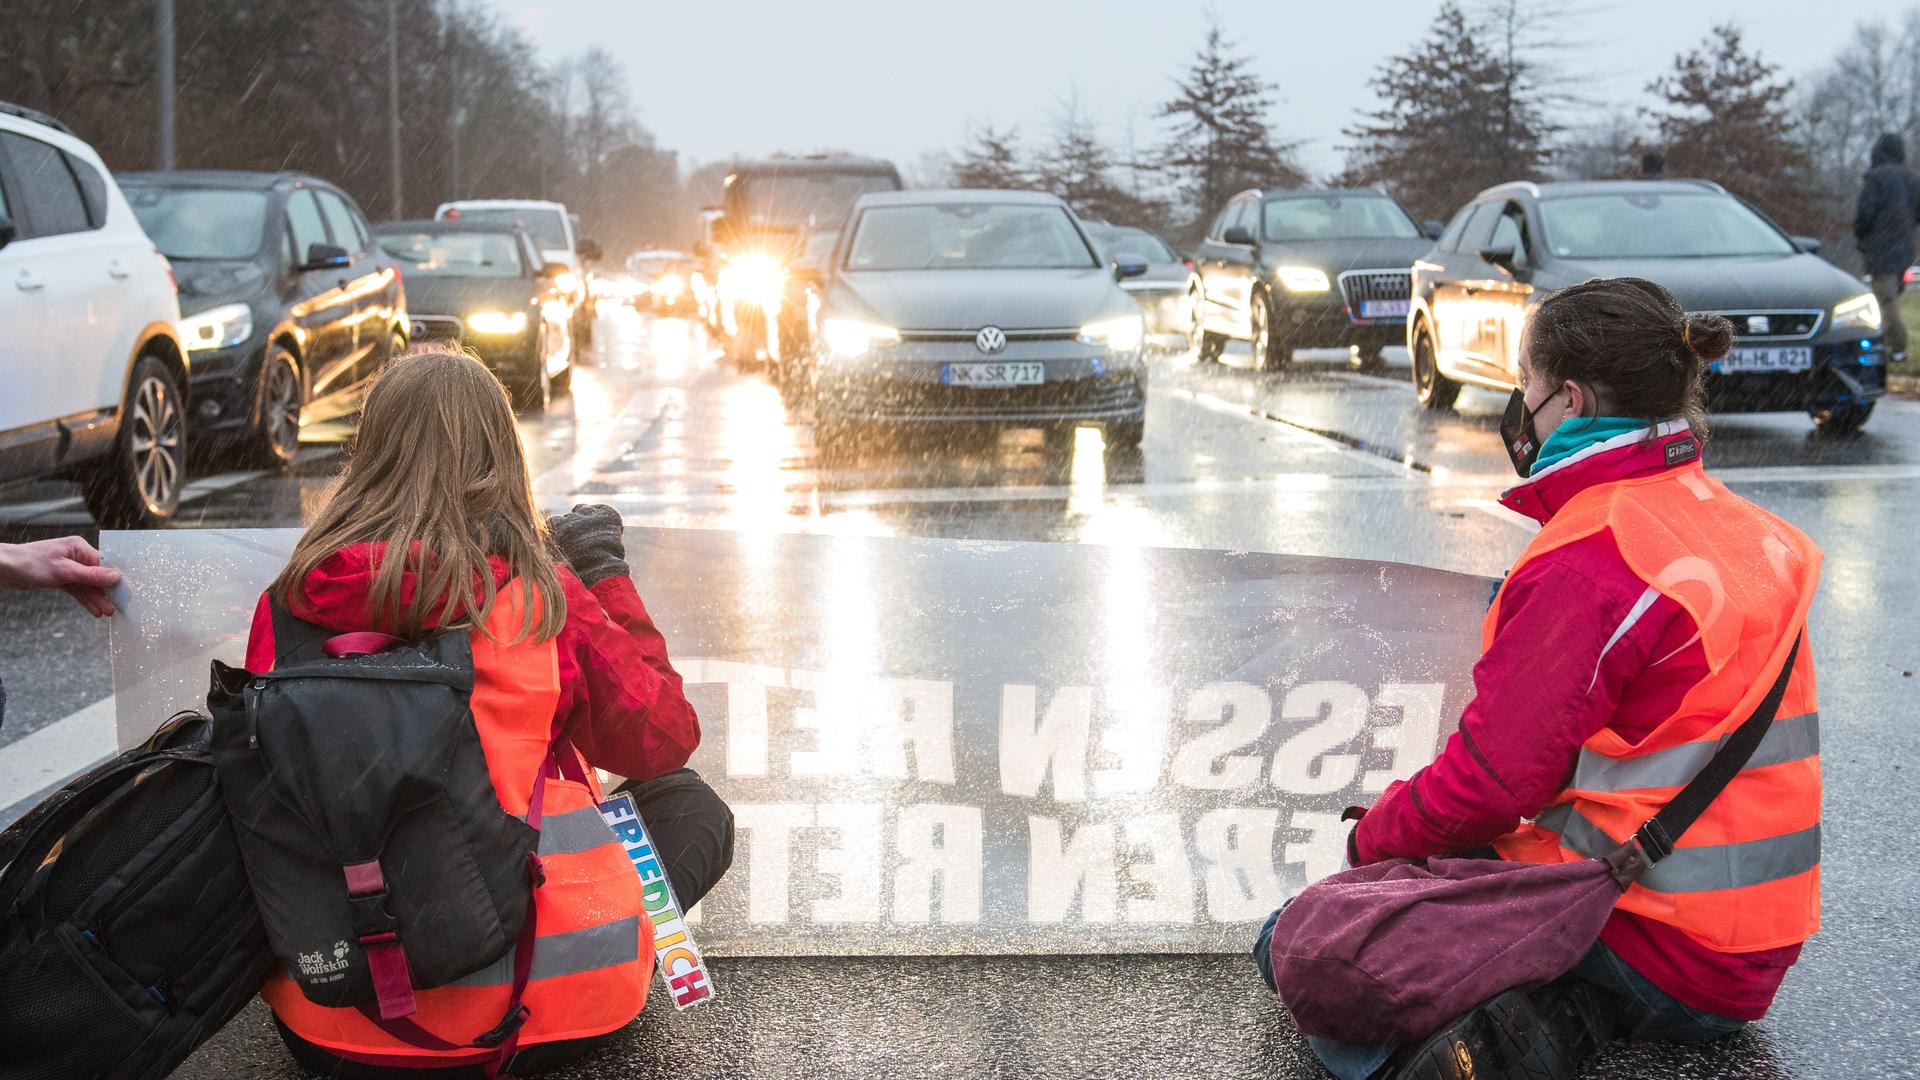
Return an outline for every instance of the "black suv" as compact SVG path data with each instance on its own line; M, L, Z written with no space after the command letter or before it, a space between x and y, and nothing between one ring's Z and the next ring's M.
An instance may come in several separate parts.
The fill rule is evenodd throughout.
M1789 236L1756 210L1715 184L1696 180L1511 183L1484 191L1454 217L1436 247L1414 269L1414 312L1407 331L1418 397L1428 408L1450 409L1463 382L1505 391L1517 385L1521 334L1531 309L1552 290L1595 277L1638 276L1667 287L1689 311L1719 313L1732 320L1737 336L1732 354L1712 366L1707 381L1709 408L1728 412L1807 411L1822 430L1851 431L1865 423L1886 386L1880 308L1859 282L1817 256L1818 242Z
M302 423L330 419L352 411L363 386L391 358L404 352L408 324L401 280L392 260L374 242L363 213L349 196L324 181L298 174L210 171L123 174L118 178L140 224L173 266L178 283L182 337L192 359L191 427L238 446L246 457L263 466L281 466L293 460Z
M1409 268L1441 232L1436 221L1422 226L1382 190L1316 190L1248 191L1234 197L1218 215L1193 257L1202 288L1193 327L1201 361L1217 360L1228 337L1251 342L1255 367L1269 371L1287 366L1296 348L1349 347L1356 368L1378 368L1383 346L1402 342L1409 303Z

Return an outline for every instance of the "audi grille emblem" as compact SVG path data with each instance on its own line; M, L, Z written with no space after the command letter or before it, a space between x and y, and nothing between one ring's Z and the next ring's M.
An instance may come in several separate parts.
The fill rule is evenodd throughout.
M1750 335L1767 335L1771 333L1770 318L1765 315L1753 315L1747 318L1747 330Z
M977 349L984 354L996 354L1004 350L1007 344L1006 333L1001 329L994 326L985 326L976 334L975 341Z

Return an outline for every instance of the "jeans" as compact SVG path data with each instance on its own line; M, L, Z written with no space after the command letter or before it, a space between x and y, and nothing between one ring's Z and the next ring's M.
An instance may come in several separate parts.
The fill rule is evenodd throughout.
M1730 1035L1745 1027L1745 1022L1694 1009L1671 997L1629 966L1606 945L1596 942L1569 975L1608 990L1615 1010L1616 1032L1630 1039L1688 1042L1710 1041ZM1397 1047L1390 1045L1351 1044L1309 1035L1305 1040L1329 1071L1340 1080L1367 1080L1385 1065ZM1253 956L1261 975L1270 989L1277 990L1272 972L1269 944L1279 915L1278 910L1265 922L1254 943Z
M1890 360L1906 354L1909 342L1909 334L1898 305L1899 297L1904 288L1904 271L1887 274L1876 274L1871 277L1872 290L1881 308L1886 347Z

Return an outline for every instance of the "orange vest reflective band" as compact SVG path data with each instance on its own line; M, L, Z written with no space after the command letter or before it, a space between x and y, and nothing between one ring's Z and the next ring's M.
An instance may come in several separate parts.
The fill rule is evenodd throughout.
M1802 532L1729 491L1696 463L1653 476L1599 485L1577 494L1536 536L1513 569L1575 541L1607 531L1636 576L1648 585L1643 604L1663 595L1680 605L1697 625L1709 672L1638 745L1605 727L1583 744L1571 782L1535 820L1495 842L1504 858L1553 863L1604 855L1668 803L1766 696L1805 624L1819 574L1822 553ZM1819 927L1820 777L1815 681L1810 648L1803 646L1774 723L1748 764L1685 834L1674 850L1622 896L1620 907L1679 929L1700 943L1723 952L1747 952L1801 943ZM1493 641L1500 606L1497 598L1484 623L1483 649Z
M518 1037L521 1046L602 1035L630 1023L643 1007L651 978L652 925L643 915L639 875L597 808L601 796L593 771L582 764L585 783L549 775L544 789L542 826L538 846L546 881L534 892L537 932L531 978L522 999L529 1015ZM471 707L496 795L507 812L526 817L534 780L546 757L560 689L555 643L527 640L505 645L519 633L530 594L518 578L501 590L486 625L498 640L470 631L475 676ZM345 1057L406 1058L436 1065L482 1061L493 1056L489 1050L430 1051L393 1038L356 1009L315 1006L283 973L275 972L261 992L279 1019L300 1038ZM499 1023L508 1003L513 975L512 951L498 961L450 985L415 992L418 1011L411 1019L441 1039L464 1044Z

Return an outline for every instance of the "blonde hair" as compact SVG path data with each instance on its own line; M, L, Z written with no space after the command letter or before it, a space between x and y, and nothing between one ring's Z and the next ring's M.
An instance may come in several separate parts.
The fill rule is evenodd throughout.
M307 576L344 547L368 543L385 545L370 591L369 606L381 628L410 639L425 635L429 616L441 627L484 626L496 602L489 556L501 556L532 593L518 637L545 640L557 635L566 618L566 605L545 522L534 508L529 472L506 391L497 378L472 356L436 350L396 361L378 377L367 396L348 464L314 523L302 537L270 590L290 604ZM412 598L403 597L403 576L410 566L419 574ZM408 554L417 542L418 558Z

